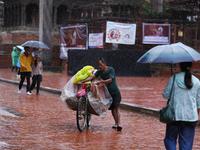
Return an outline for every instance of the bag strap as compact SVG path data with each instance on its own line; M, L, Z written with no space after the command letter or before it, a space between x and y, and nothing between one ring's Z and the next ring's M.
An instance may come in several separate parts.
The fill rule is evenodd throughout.
M170 92L170 96L171 98L171 94L174 86L175 74L173 77L173 82L172 87ZM170 98L169 98L167 102L167 104L169 104Z

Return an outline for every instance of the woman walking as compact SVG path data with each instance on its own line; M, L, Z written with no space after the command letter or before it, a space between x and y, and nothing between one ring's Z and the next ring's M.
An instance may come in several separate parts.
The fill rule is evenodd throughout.
M37 82L37 93L35 94L39 95L40 83L42 80L43 66L40 58L37 54L34 59L35 59L35 62L31 65L32 69L32 73L33 77L32 78L32 82L30 90L32 91L34 88Z
M165 146L167 150L176 150L177 138L178 138L179 145L179 149L182 150L192 150L193 143L195 132L195 128L199 120L200 114L200 82L198 78L191 74L190 70L192 66L192 62L181 62L180 65L181 72L175 75L175 78L171 77L168 82L167 85L162 94L165 99L169 99L170 97L170 102L173 107L174 107L175 113L175 122L171 123L172 124L167 124L166 129L166 133L164 141ZM174 81L174 85L172 85L173 83L173 79ZM171 93L171 90L172 86L173 88Z

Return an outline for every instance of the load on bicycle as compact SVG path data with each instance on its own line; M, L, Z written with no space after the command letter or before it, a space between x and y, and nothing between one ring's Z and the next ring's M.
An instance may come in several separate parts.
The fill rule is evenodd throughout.
M83 118L87 120L91 118L91 117L85 115L92 114L100 116L105 116L106 112L112 103L112 98L105 84L96 85L95 82L101 80L100 78L96 78L92 81L93 82L89 81L85 84L76 84L79 82L83 80L92 75L92 74L95 70L95 68L91 66L85 66L72 77L65 86L62 91L61 96L60 96L63 102L65 107L67 106L68 108L72 110L77 111L77 115L81 116L77 116L77 124L79 129L79 124L81 120ZM83 105L83 101L82 97L89 100L84 103ZM83 130L85 126L85 121L83 124L83 128L78 130L82 131ZM82 107L83 108L78 108L78 107ZM82 102L78 102L81 101L82 100Z

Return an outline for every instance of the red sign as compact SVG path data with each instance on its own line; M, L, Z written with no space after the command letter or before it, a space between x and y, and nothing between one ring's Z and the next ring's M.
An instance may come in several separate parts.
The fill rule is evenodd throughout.
M146 44L170 44L170 24L151 24L143 23L143 43Z

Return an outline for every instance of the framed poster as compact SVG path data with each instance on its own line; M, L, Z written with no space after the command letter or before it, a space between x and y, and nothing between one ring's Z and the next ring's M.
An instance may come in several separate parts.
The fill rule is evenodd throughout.
M170 44L171 27L170 24L155 24L147 23L143 23L143 44Z
M89 36L89 48L103 48L103 33L90 33Z
M75 25L64 27L60 27L60 58L63 59L68 59L68 57L67 53L68 49L88 49L88 25L86 24L81 24L83 25L78 24L76 25Z

